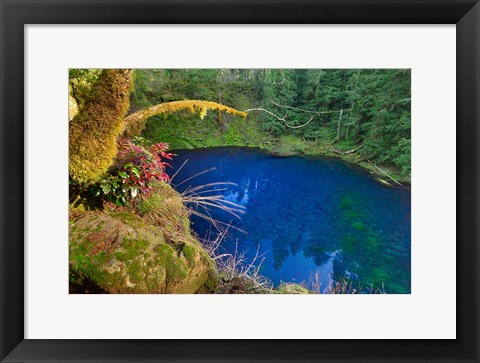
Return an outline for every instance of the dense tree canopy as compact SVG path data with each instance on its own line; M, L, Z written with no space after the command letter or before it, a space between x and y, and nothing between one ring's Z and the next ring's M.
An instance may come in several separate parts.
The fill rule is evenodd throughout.
M136 135L144 128L146 119L155 116L146 126L145 136L155 142L167 141L178 147L191 144L196 147L226 145L265 146L264 142L275 144L279 139L296 143L297 150L320 155L326 150L340 154L353 152L364 160L392 168L406 180L410 179L410 87L410 70L402 69L172 69L139 69L132 72L128 70L70 70L70 95L76 102L72 102L70 128L70 163L77 180L91 180L105 170L117 151L113 147L124 118L137 119L137 130L132 122L127 130ZM186 109L198 111L202 120L210 109L204 123L200 123L198 115L163 112L172 107L179 110ZM238 122L235 115L245 116L236 110L247 111L247 121ZM196 100L197 104L175 103L175 101ZM108 135L106 143L97 138L98 134ZM153 107L166 102L173 102L171 106ZM120 84L122 89L102 90ZM181 139L182 143L176 143L171 140ZM210 102L201 105L202 100Z
M410 70L404 69L221 69L196 70L175 69L171 70L135 70L135 86L130 100L133 110L163 102L186 99L214 100L240 110L250 110L248 117L254 124L249 128L258 128L266 137L293 136L321 145L329 145L339 153L354 150L364 158L378 164L394 167L408 179L410 172L410 77ZM228 120L219 113L211 115L212 125L211 132L216 132L212 123L216 122L222 132L228 131ZM263 112L255 112L255 108L265 109L277 116ZM150 132L157 127L167 127L150 125ZM250 130L241 129L238 133L242 134ZM232 135L241 139L241 135Z

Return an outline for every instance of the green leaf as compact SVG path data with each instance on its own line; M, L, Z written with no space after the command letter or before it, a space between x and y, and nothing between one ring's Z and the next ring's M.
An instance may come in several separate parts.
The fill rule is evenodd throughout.
M131 187L131 192L132 198L135 198L137 196L138 190L137 188Z
M123 178L128 178L128 174L122 171L123 172L119 172L119 175Z
M102 186L102 190L105 195L107 195L111 190L111 186L110 184L106 184Z
M138 179L140 177L140 173L138 169L136 167L132 167L132 171L136 177L137 175Z

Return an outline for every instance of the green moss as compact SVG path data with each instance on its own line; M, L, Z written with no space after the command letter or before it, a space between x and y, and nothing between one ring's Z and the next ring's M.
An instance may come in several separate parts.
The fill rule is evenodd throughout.
M209 277L205 283L204 285L206 289L211 291L216 287L218 280L219 279L215 276L216 277L209 276Z
M149 265L149 273L145 280L145 283L148 290L152 292L165 291L166 285L166 272L164 267L156 265L155 266Z
M185 244L182 251L184 255L187 260L190 267L194 265L195 261L194 259L196 255L196 249L193 247L187 244Z
M81 285L83 282L85 278L81 270L75 265L70 264L69 267L69 282L73 284L77 284Z
M113 217L113 218L127 222L142 223L143 223L142 219L139 217L131 213L127 212L120 211L118 212L114 212L109 215Z
M184 263L179 259L175 257L175 250L171 247L165 244L163 244L156 247L157 256L156 256L158 264L165 267L167 274L166 278L168 282L175 282L184 279L187 275L187 269Z
M122 69L108 69L103 71L94 85L88 97L80 111L69 123L69 173L71 178L78 183L83 184L94 182L103 176L111 165L117 152L117 138L123 130L123 120L129 106L129 96L132 83L132 70Z
M102 265L106 263L110 258L110 256L103 251L102 251L95 256L95 257L97 264Z
M158 205L163 202L163 200L162 196L157 193L152 193L152 195L139 201L136 206L139 212L143 214L151 213L151 212L155 211L157 205Z
M189 220L188 216L183 216L179 218L180 221L185 228L186 231L189 231L190 229L190 218Z
M310 294L313 293L309 290L297 284L293 283L282 283L277 287L277 292L281 294Z
M81 250L71 252L70 260L70 271L69 275L70 282L76 283L80 283L85 278L92 281L95 281L99 286L109 282L111 278L108 273L104 272L99 268L105 261L105 256L92 256L88 257L80 252Z
M118 272L113 272L115 273L106 273L105 276L105 286L110 286L116 288L114 289L122 290L125 285L125 278L122 274Z
M138 259L136 259L127 264L127 273L129 274L131 282L138 283L144 280L145 278L145 274L142 268L141 264Z
M136 257L149 246L149 242L147 240L139 239L132 239L124 238L123 240L122 247L125 252L116 252L115 257L120 261L126 261L134 259Z

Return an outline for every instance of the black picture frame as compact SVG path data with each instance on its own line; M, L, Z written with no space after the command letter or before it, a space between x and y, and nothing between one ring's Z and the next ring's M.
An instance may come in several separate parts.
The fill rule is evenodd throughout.
M478 0L409 0L405 1L371 0L279 0L275 1L155 0L128 1L114 0L86 1L50 0L46 1L26 0L0 0L1 28L1 112L0 135L1 139L0 198L1 243L0 344L0 360L7 362L134 362L138 361L205 362L395 362L479 362L479 218L480 32L480 5ZM24 122L24 24L157 24L161 23L209 24L213 23L278 24L456 24L457 96L457 140L457 211L457 339L449 340L178 340L24 340Z

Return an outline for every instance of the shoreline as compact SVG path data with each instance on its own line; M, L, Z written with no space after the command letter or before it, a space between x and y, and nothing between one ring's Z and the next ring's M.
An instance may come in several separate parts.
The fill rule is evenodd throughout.
M297 151L258 146L234 145L217 145L213 146L206 146L170 149L173 153L177 150L189 150L215 148L240 148L259 149L273 156L284 158L296 156L311 157L318 157L327 159L331 159L343 162L350 167L358 169L365 173L367 173L380 184L387 187L404 189L410 191L411 187L411 182L400 175L393 172L387 167L383 166L379 167L383 169L389 169L388 171L396 176L393 177L402 185L399 185L392 179L382 173L364 159L358 159L359 155L351 153L350 154L342 155L329 151L321 153Z
M358 167L371 173L373 177L378 178L378 182L386 186L401 187L391 179L396 180L409 190L411 182L411 176L391 165L370 164L366 157L360 155L362 146L345 140L334 141L334 135L327 135L317 140L307 139L293 133L278 135L271 134L262 130L256 122L248 119L241 123L231 122L225 125L225 129L221 132L208 121L199 122L191 116L174 120L163 120L157 124L151 123L152 127L148 127L143 135L141 143L150 144L158 142L167 142L170 146L170 150L189 149L198 149L208 147L241 147L258 148L284 157L296 155L318 156L340 160ZM386 172L392 179L381 173L376 167Z

